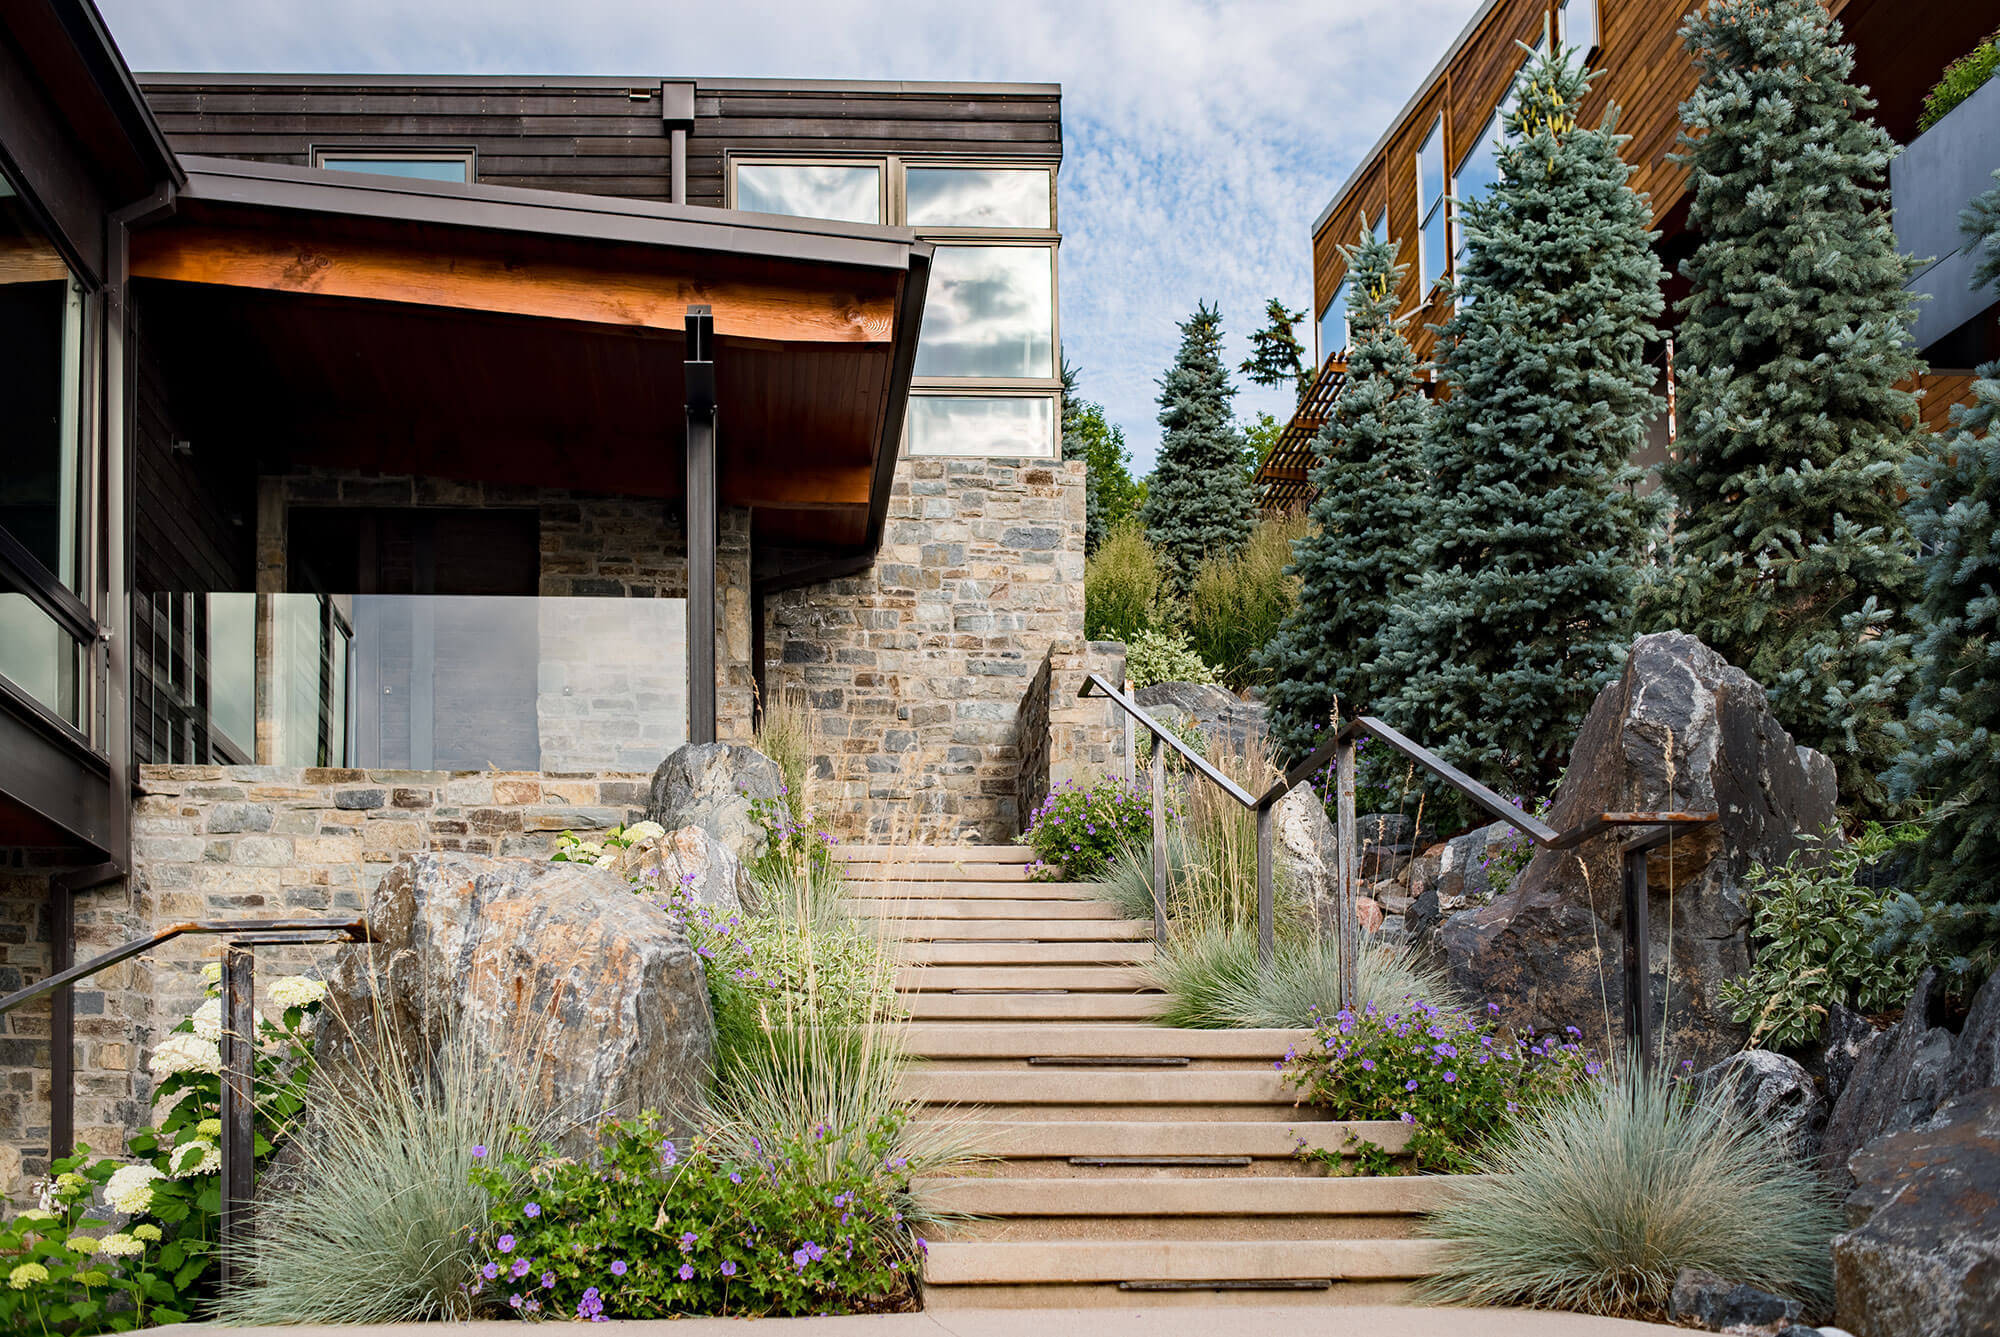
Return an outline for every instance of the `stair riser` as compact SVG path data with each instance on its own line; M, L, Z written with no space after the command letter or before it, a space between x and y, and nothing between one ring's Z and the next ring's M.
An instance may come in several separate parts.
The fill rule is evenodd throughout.
M951 880L924 881L855 879L850 876L846 881L846 892L850 897L875 900L996 899L1024 899L1042 902L1082 902L1103 903L1095 888L1086 884Z
M1124 1054L1243 1060L1267 1068L1290 1047L1310 1043L1310 1032L1279 1030L1210 1031L1116 1028L1049 1023L1031 1026L1003 1024L982 1028L911 1025L900 1038L911 1050L940 1057L1024 1058L1037 1054Z
M1411 1280L1436 1270L1446 1246L1437 1240L1399 1240L1248 1241L1239 1243L1204 1241L942 1244L930 1248L924 1275L939 1284L1114 1284L1121 1281L1261 1280L1285 1278L1349 1278L1357 1280Z
M971 943L910 942L897 944L892 955L900 963L917 965L996 966L1091 965L1147 966L1154 960L1155 947L1149 942L1113 943L1017 942Z
M930 966L905 967L897 973L897 989L908 992L947 992L957 990L992 990L996 989L1092 991L1135 993L1149 990L1150 978L1145 968L1123 967L1043 965L987 967Z
M1451 1202L1461 1182L1457 1177L1437 1176L1339 1178L1303 1176L1292 1180L1236 1183L1190 1182L1161 1179L1092 1186L1020 1179L924 1179L913 1186L931 1210L984 1217L1073 1218L1093 1217L1154 1219L1209 1216L1236 1219L1271 1218L1287 1220L1326 1217L1408 1220Z
M1196 1124L1172 1124L1147 1115L1124 1126L1102 1120L1078 1120L1065 1123L1044 1117L1025 1127L1012 1127L982 1111L983 1119L965 1124L961 1130L981 1152L1007 1157L1060 1158L1074 1156L1245 1156L1292 1162L1301 1140L1313 1148L1351 1151L1366 1143L1378 1144L1395 1155L1407 1147L1409 1132L1403 1124L1373 1121L1349 1122L1310 1119L1252 1120L1236 1127L1215 1119Z
M1030 1064L1025 1058L967 1058L951 1052L933 1053L905 1044L904 1052L938 1066L947 1066L955 1070L986 1073L1052 1072L1083 1073L1107 1072L1124 1074L1156 1072L1234 1073L1271 1071L1267 1061L1249 1059L1197 1059L1171 1067L1149 1064L1140 1059L1100 1057L1087 1064L1064 1063Z
M847 904L850 913L856 917L886 921L915 920L1023 920L1036 922L1081 920L1114 921L1119 917L1114 907L1100 901L1016 899L956 899L932 898L882 899L850 894Z
M1158 1015L1167 1001L1158 995L1074 994L1034 995L995 995L917 994L904 1000L914 1021L957 1020L1005 1020L1144 1021Z
M871 863L898 864L916 859L951 864L969 864L992 863L1022 865L1035 861L1033 850L1023 845L966 845L950 846L842 844L832 847L835 859L843 863Z
M1306 1217L1091 1217L1009 1218L999 1220L958 1222L937 1228L929 1237L931 1243L1147 1242L1152 1241L1195 1242L1400 1240L1414 1238L1417 1217L1318 1216Z
M1139 921L1101 920L1050 921L910 919L862 920L881 937L909 941L988 941L1151 942L1152 924Z
M1236 1122L1276 1124L1284 1127L1301 1126L1312 1121L1312 1112L1287 1105L1171 1104L1099 1104L1093 1105L1029 1104L945 1099L928 1103L932 1106L974 1115L979 1120L989 1119L1013 1122L1153 1122L1183 1123ZM1132 1154L1120 1151L1108 1154Z
M921 1101L949 1101L953 1103L1075 1105L1120 1104L1144 1105L1233 1104L1293 1106L1297 1092L1270 1070L1227 1073L1076 1071L977 1072L927 1067L908 1073L899 1085L903 1095Z
M1398 1305L1410 1302L1411 1286L1405 1282L1340 1282L1324 1290L1292 1291L1213 1291L1129 1292L1112 1285L925 1285L925 1309L937 1311L1003 1309L1059 1311L1096 1309L1119 1310L1174 1308L1254 1308L1299 1307L1302 1311L1337 1306ZM1307 1313L1301 1313L1301 1333L1327 1330Z
M913 861L901 863L873 863L849 862L842 865L842 876L853 882L894 881L942 882L960 880L1026 883L1034 880L1023 865L995 863L971 863L959 864Z

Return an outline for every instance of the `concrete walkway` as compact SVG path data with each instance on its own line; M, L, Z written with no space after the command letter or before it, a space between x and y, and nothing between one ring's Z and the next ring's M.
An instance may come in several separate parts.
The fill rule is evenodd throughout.
M1638 1337L1650 1334L1686 1334L1686 1328L1542 1311L1329 1305L1324 1307L1290 1305L1282 1307L1093 1308L1086 1310L960 1310L906 1314L803 1319L623 1321L594 1326L589 1331L609 1337L939 1337L1064 1337L1085 1332L1094 1337L1294 1337L1306 1331L1317 1337ZM351 1327L304 1326L263 1330L273 1337L389 1337L520 1337L524 1326L514 1321ZM202 1326L158 1330L179 1337L241 1337L246 1330Z

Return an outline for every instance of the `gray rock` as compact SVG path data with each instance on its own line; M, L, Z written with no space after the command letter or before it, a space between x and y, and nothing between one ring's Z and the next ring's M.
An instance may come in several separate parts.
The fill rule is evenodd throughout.
M1138 689L1133 696L1139 705L1163 724L1183 729L1193 724L1210 742L1212 751L1217 744L1239 755L1248 747L1251 738L1266 734L1266 708L1260 703L1244 701L1219 685L1178 682L1163 682Z
M1800 1303L1746 1285L1732 1283L1710 1272L1691 1268L1679 1272L1669 1297L1669 1316L1679 1323L1697 1325L1710 1331L1734 1330L1740 1327L1775 1331L1795 1322L1802 1312Z
M1832 1241L1839 1323L1858 1337L1955 1337L2000 1333L2000 1088L1990 1087L1954 1100L1923 1128L1902 1131L1873 1140L1849 1162L1857 1183L1846 1204L1851 1230Z
M687 744L668 756L655 770L646 815L669 831L697 825L718 839L746 865L754 866L768 847L768 832L752 813L753 800L778 800L785 794L785 784L776 763L753 748L732 744Z
M1674 631L1638 638L1622 675L1601 692L1580 731L1547 822L1560 831L1599 811L1720 811L1719 824L1679 839L1649 860L1652 1008L1663 1004L1671 941L1671 1008L1660 1041L1662 1049L1706 1067L1743 1046L1748 1029L1730 1020L1716 990L1749 968L1748 907L1740 879L1752 861L1781 862L1808 835L1832 825L1835 799L1830 764L1796 745L1771 713L1762 687L1693 637ZM1616 838L1599 837L1577 851L1538 851L1511 889L1489 906L1448 917L1439 935L1453 979L1467 995L1499 1002L1510 1025L1582 1026L1592 1047L1611 1048L1601 1020L1605 994L1614 1020L1622 1014L1620 860Z
M2000 1042L1995 1035L2000 1019L2000 974L1990 978L1979 990L1961 1033L1955 1037L1936 1014L1941 988L1935 971L1927 971L1918 981L1899 1023L1862 1044L1827 1126L1821 1154L1821 1167L1838 1182L1846 1183L1848 1159L1859 1147L1883 1135L1911 1129L1929 1119L1948 1101L2000 1083Z
M443 853L409 855L390 868L370 897L366 919L375 943L342 949L331 978L317 1058L325 1081L367 1080L377 1068L368 1055L384 1035L397 1038L416 1053L437 1053L449 1040L469 1044L479 1060L534 1084L542 1111L559 1121L564 1145L576 1150L588 1145L587 1121L606 1114L633 1116L652 1108L672 1115L692 1109L705 1088L715 1033L701 966L675 921L614 872L588 865Z
M1472 906L1488 904L1494 897L1491 860L1498 853L1528 839L1506 822L1496 822L1455 837L1424 852L1411 867L1411 892L1417 895L1434 888L1438 894L1440 911L1447 914Z
M1404 846L1410 841L1414 833L1414 822L1409 815L1401 813L1373 813L1359 815L1356 822L1358 843L1365 845Z
M1320 798L1310 785L1302 785L1286 793L1273 808L1273 868L1276 879L1306 897L1322 927L1333 928L1337 901L1337 836Z
M1816 1153L1818 1137L1826 1115L1825 1104L1810 1073L1796 1061L1771 1051L1753 1049L1737 1053L1696 1075L1696 1082L1703 1091L1723 1086L1733 1091L1739 1109L1761 1122L1807 1158Z
M610 867L628 879L656 889L662 899L678 890L692 903L703 905L723 916L758 907L754 886L741 860L716 837L700 826L688 826L642 841L615 854Z
M1850 1079L1863 1046L1878 1033L1878 1028L1864 1016L1840 1004L1835 1004L1829 1010L1826 1025L1826 1045L1822 1056L1827 1100L1830 1106L1838 1102Z

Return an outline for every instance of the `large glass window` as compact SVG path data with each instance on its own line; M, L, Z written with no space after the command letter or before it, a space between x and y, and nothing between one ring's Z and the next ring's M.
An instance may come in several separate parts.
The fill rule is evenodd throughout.
M1564 46L1575 51L1580 58L1588 58L1600 44L1598 0L1562 0L1559 10L1559 34Z
M1337 286L1325 309L1321 312L1318 322L1318 335L1321 365L1345 351L1348 343L1347 281L1344 277Z
M741 163L735 167L735 207L746 211L862 223L883 223L882 198L883 167L875 164L837 165Z
M910 226L948 228L975 227L1045 229L1052 227L1052 174L1042 168L910 167L905 174L906 220Z
M1053 249L1035 246L941 245L935 250L914 372L921 377L1047 378L1053 375L1054 299Z
M1523 69L1517 72L1490 119L1457 167L1452 184L1453 207L1453 268L1467 245L1458 212L1463 205L1482 196L1498 184L1500 177L1499 155L1506 135L1506 120L1513 112L1518 101ZM1541 53L1542 43L1538 38L1530 62Z
M81 728L81 654L78 646L58 623L31 598L21 593L0 592L0 675L72 727Z
M1044 457L1055 454L1055 403L1051 397L1031 395L1009 396L963 394L930 394L911 397L908 419L909 454L916 455L978 455Z
M314 165L323 169L384 175L423 180L468 183L474 179L472 154L469 150L434 153L390 153L367 150L314 150Z
M1419 268L1422 293L1427 296L1433 286L1444 277L1447 256L1443 132L1443 120L1441 116L1434 124L1415 157L1417 212L1419 220Z

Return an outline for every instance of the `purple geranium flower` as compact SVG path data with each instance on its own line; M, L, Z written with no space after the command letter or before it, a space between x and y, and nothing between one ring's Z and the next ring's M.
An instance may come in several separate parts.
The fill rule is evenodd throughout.
M721 1265L719 1270L724 1277L733 1277L737 1271L737 1266L733 1261L725 1260Z
M681 1280L688 1281L694 1279L695 1271L691 1263L683 1263L677 1272Z
M622 1277L628 1272L628 1265L623 1259L615 1260L610 1264L609 1271L613 1276Z
M510 1253L515 1246L516 1240L513 1234L503 1234L498 1239L497 1246L502 1253Z
M538 1203L530 1202L524 1206L523 1211L524 1216L531 1219L539 1217L542 1209Z

